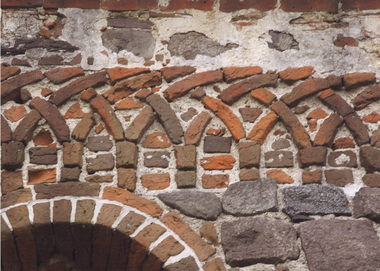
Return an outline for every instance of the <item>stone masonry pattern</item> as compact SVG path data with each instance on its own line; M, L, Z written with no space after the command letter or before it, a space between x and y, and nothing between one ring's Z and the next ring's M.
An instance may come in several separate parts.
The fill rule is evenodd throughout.
M2 2L1 129L1 270L44 270L228 271L336 271L380 270L380 48L364 40L380 41L380 34L361 21L367 38L355 34L358 25L352 26L352 37L334 33L328 48L341 52L345 61L359 62L364 55L354 50L365 50L365 63L331 63L324 57L308 62L305 41L297 34L300 27L309 27L317 34L347 27L357 16L380 27L380 3L375 0L308 1L288 0L260 1L250 0L240 1L218 0L192 1L34 0L22 1L6 0ZM235 64L233 52L249 45L231 39L217 40L199 26L190 31L183 30L180 22L192 24L197 20L221 21L227 15L232 28L239 33L260 26L261 21L279 16L289 22L289 27L269 30L256 39L258 46L265 46L264 56L297 57L296 52L302 53L302 66L297 60L266 64L262 59ZM165 34L166 20L178 24L174 34ZM70 21L82 13L83 27ZM349 61L350 53L358 58ZM217 17L205 19L204 15Z

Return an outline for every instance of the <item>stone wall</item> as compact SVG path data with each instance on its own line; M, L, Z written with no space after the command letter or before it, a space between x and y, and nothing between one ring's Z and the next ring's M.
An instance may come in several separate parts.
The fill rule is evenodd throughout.
M261 271L380 270L380 46L380 5L378 1L342 0L314 1L284 0L262 1L258 0L240 1L218 0L193 1L35 0L21 1L7 0L2 2L1 131L1 199L2 270L206 270Z

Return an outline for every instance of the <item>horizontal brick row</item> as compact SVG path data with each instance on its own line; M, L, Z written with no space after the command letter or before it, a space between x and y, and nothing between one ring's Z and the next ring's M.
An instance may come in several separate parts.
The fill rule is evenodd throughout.
M173 11L183 9L196 9L205 11L209 11L213 9L215 4L215 0L195 1L170 0L168 4L164 6L158 6L159 0L132 1L126 0L84 0L80 1L70 0L6 0L2 2L2 7L11 8L26 8L43 6L45 8L79 8L96 9L100 8L108 10L118 11L123 10L147 10L160 9L164 11ZM376 0L369 0L365 1L359 0L324 0L320 1L314 0L280 0L280 8L285 11L292 12L309 12L314 11L337 12L340 2L343 10L350 10L357 9L361 10L380 9L380 3ZM277 4L277 0L248 0L244 1L224 0L220 0L220 11L225 12L232 12L245 9L256 9L262 11L268 11L276 8Z

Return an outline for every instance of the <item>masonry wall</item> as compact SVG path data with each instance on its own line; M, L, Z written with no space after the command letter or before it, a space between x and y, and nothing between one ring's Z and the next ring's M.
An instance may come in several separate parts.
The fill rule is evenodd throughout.
M207 270L261 271L380 270L380 29L380 1L340 0L300 1L294 0L250 1L209 0L199 1L153 0L140 1L120 0L39 0L17 1L2 1L1 128L1 199L2 270Z

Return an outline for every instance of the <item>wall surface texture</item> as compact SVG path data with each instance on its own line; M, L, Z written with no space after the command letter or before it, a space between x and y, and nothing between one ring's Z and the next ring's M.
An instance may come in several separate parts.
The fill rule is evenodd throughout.
M1 270L72 270L261 271L380 271L380 0L110 0L3 0L1 28L1 204Z

